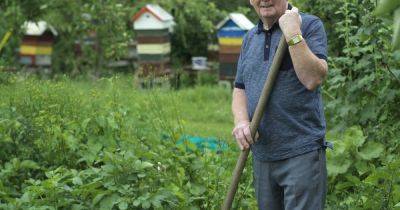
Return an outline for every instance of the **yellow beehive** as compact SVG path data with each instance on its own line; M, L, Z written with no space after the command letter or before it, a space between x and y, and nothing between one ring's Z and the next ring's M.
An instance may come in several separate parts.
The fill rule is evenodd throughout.
M50 46L43 46L25 45L21 45L20 49L20 53L26 55L51 55L52 53L52 47Z
M19 51L20 63L24 65L33 66L47 66L47 67L51 65L51 57L53 50L52 46L56 35L57 37L57 32L54 28L43 21L35 22L28 22L30 21L24 23L23 27L25 32Z
M236 45L241 46L243 39L241 38L232 38L220 37L218 40L220 45L225 45L236 46L238 46Z

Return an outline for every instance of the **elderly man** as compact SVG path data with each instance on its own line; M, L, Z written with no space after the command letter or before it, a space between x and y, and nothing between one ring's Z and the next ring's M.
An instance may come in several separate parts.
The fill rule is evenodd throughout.
M249 0L260 19L258 25L247 33L243 42L239 59L232 104L235 126L232 132L241 150L251 148L253 155L254 181L259 209L313 210L324 209L327 177L325 151L326 145L325 138L325 120L321 95L319 87L327 73L327 40L323 25L320 19L314 16L303 13L299 14L297 8L292 7L286 0ZM265 112L258 129L259 136L256 142L251 138L249 125L273 59L281 35L284 36L289 46L273 88Z

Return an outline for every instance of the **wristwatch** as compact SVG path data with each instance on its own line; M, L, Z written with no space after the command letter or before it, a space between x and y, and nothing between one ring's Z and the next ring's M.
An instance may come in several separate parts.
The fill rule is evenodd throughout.
M288 45L291 46L292 46L302 41L303 39L302 35L298 34L294 36L288 41Z

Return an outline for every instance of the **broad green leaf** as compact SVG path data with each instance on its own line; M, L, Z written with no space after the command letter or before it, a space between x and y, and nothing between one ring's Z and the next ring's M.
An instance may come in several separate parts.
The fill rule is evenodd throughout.
M99 193L101 194L97 194L93 200L92 203L93 206L97 205L97 203L101 200L103 200L101 199L109 193Z
M339 175L337 174L342 174L346 172L352 163L352 160L347 156L337 156L339 157L334 157L328 160L327 168L328 170L328 175L333 177Z
M345 176L347 180L353 183L353 185L357 185L360 184L360 179L358 177L351 175L347 175Z
M25 192L20 199L22 202L26 203L31 202L31 197L30 192Z
M100 210L112 210L113 207L117 202L120 197L119 195L118 197L118 195L114 193L115 194L113 194L109 196L107 196L101 200L100 205Z
M154 164L153 164L149 162L143 161L141 165L142 165L143 168L149 168L153 167Z
M141 200L140 199L136 199L135 201L134 199L133 206L137 207L141 204Z
M172 193L177 197L182 200L185 199L185 195L182 189L180 188L174 184L170 184L170 186L168 186L168 190L172 191L170 192Z
M359 175L362 175L369 171L370 169L367 164L366 162L362 161L357 161L355 165L356 168Z
M137 174L137 177L141 178L146 177L146 173L141 173Z
M147 209L151 207L151 203L148 201L146 200L142 202L142 208Z
M75 176L72 180L73 184L76 185L82 185L83 183L80 177L79 176Z
M348 189L354 187L354 183L349 181L341 180L341 182L336 184L334 187L335 187L335 190L339 191L343 191Z
M380 156L384 150L384 146L381 144L377 142L372 141L368 141L360 150L358 153L362 159L366 160L370 160L376 158Z
M207 189L203 186L192 184L190 187L189 192L190 190L190 193L196 196L202 195L206 190Z
M344 137L343 141L345 142L347 149L349 149L353 146L357 147L355 148L361 147L364 143L366 138L363 133L361 129L358 127L352 127L348 129L347 129L345 133L344 132Z
M82 210L87 209L85 206L78 204L73 204L71 208L71 210Z
M120 203L119 201L118 207L120 210L124 210L128 209L128 203L125 201L121 201Z
M346 145L344 141L340 140L335 140L334 145L334 151L330 151L329 154L334 153L335 155L335 156L346 153L347 149L346 151Z
M24 169L40 169L40 166L35 162L31 160L25 160L20 163L20 167Z
M156 208L160 208L161 206L161 200L157 199L152 199L151 204Z
M92 164L96 159L98 157L98 153L100 152L103 147L103 146L101 143L97 141L95 137L90 137L88 142L87 145L88 150L83 153L83 156L85 160L86 160L88 164Z
M378 169L375 171L364 180L364 182L371 184L379 184L380 179L381 180L384 180L389 178L392 176L388 172L380 169Z

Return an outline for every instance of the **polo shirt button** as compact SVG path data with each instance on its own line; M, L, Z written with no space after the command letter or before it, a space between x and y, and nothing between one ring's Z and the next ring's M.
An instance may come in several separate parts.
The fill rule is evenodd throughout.
M269 48L269 45L266 45L266 48Z

